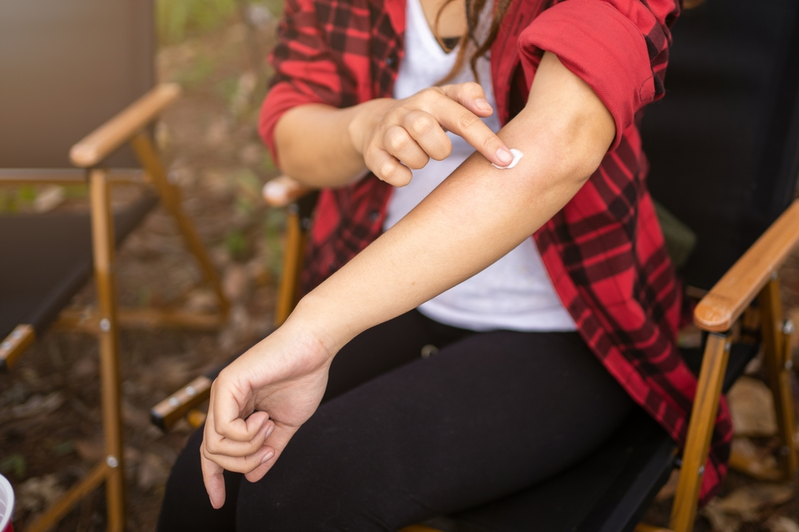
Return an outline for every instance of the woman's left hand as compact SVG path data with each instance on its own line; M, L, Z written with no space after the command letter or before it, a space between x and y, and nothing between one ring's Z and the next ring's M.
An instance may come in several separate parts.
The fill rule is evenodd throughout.
M297 430L316 411L326 388L328 369L334 353L304 327L293 327L288 323L249 350L224 369L213 383L201 450L201 463L204 482L213 507L220 508L225 500L223 469L241 473L251 482L259 481L273 465Z

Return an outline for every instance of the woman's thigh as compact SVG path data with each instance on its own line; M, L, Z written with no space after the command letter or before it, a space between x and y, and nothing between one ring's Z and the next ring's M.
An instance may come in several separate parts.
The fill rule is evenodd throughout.
M240 482L236 519L240 530L394 530L411 522L464 509L518 491L568 467L597 447L616 429L632 407L632 401L595 358L576 333L521 333L500 331L469 336L451 344L429 359L419 359L378 377L325 403L295 436L271 471L259 483Z
M323 403L366 381L419 358L422 348L427 345L443 346L471 332L435 323L414 310L364 332L347 344L335 358L331 367L328 384ZM202 430L198 430L190 438L174 465L167 484L159 521L159 531L180 530L232 530L235 526L235 509L239 485L243 475L225 472L227 502L221 510L214 510L211 506L203 485L200 464L199 448L202 441Z

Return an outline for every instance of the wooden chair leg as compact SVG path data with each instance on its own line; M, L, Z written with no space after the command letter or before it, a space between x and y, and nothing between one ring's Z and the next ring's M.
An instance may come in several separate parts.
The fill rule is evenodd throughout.
M113 218L110 202L110 185L106 170L94 169L89 171L93 256L99 311L97 315L99 322L97 330L100 353L101 400L102 404L105 456L104 461L96 466L27 528L30 532L48 530L84 497L105 481L109 532L123 532L125 525L125 503L119 368L119 349L116 288L114 261L115 252Z
M724 377L729 355L730 346L727 334L712 333L708 337L697 385L682 462L680 478L671 515L670 528L676 532L688 532L692 530L697 508L699 492L712 434Z
M89 172L92 219L92 229L95 277L97 289L99 314L103 422L106 460L108 468L106 483L106 494L108 510L108 530L121 532L124 528L125 518L122 435L119 365L119 336L117 314L116 284L114 263L115 255L113 216L111 209L110 186L105 170L94 169Z
M149 137L144 131L140 131L130 141L137 157L155 185L165 208L174 218L187 246L198 262L200 268L207 282L215 293L217 297L220 312L224 319L229 309L229 303L223 291L220 279L206 250L190 221L185 214L180 205L180 197L178 189L169 182L166 172Z
M297 203L290 205L287 221L287 230L281 278L278 293L277 309L275 315L275 325L279 326L286 320L296 304L296 298L298 281L302 264L302 255L305 243L304 231L301 226L301 217Z
M782 308L780 300L779 281L776 275L766 285L758 298L762 317L762 334L764 350L764 357L767 369L769 386L773 395L779 434L782 441L782 465L787 479L791 478L797 470L796 446L793 438L795 427L795 418L790 377L790 369L792 365L791 350L791 335L793 331L793 324L783 321Z

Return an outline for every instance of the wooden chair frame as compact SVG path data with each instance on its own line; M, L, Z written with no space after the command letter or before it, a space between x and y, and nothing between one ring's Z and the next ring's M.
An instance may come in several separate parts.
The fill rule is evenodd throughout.
M783 321L777 272L791 251L799 242L799 200L796 200L749 249L700 301L695 310L694 321L698 328L708 333L685 445L682 456L682 466L668 529L640 523L636 528L636 532L690 532L695 520L701 483L730 350L733 326L756 299L758 304L764 355L778 420L779 434L783 444L781 471L769 473L770 478L791 478L797 470L796 444L793 439L794 415L790 383L791 358L790 349L793 325ZM300 203L310 189L284 175L267 184L263 191L267 203L274 207L288 207L286 246L275 319L276 326L283 322L297 303L297 284L310 213ZM166 430L186 414L192 426L199 426L204 420L204 414L195 408L209 397L213 376L202 376L154 407L150 413L157 424ZM404 528L401 532L437 532L424 524Z
M120 399L119 352L119 327L124 326L154 327L175 326L208 329L219 327L226 321L229 305L214 267L191 222L181 208L179 190L169 180L146 129L180 94L180 88L174 84L163 84L153 89L71 148L70 159L81 171L5 171L0 174L0 183L86 183L89 189L94 273L98 302L97 309L88 311L68 309L61 313L55 323L58 327L81 330L98 336L100 351L101 394L105 458L27 528L31 531L47 530L67 514L76 503L105 481L108 512L108 531L123 531L125 526L124 472ZM147 183L155 188L165 208L175 220L187 247L197 260L205 281L215 293L219 310L213 314L201 314L172 309L118 309L116 292L114 219L111 208L111 186L119 183ZM0 344L0 358L9 368L34 340L35 334L32 325L21 324ZM102 167L104 160L124 143L131 143L144 172L124 171L117 175Z

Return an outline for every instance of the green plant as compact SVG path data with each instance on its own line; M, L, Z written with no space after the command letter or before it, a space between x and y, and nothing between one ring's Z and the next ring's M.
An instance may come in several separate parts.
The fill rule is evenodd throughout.
M245 261L249 254L250 248L246 235L242 231L234 230L227 233L224 240L226 249L229 255L234 261Z
M12 473L19 479L24 478L27 465L25 457L19 453L13 453L0 460L0 472L4 474Z
M157 7L157 24L159 37L161 44L173 44L184 39L189 32L202 32L217 29L229 20L236 12L236 0L158 0Z
M266 248L265 259L266 265L273 278L279 278L282 268L283 246L283 236L285 232L286 222L286 209L270 209L265 210L265 215L263 221L263 236Z

